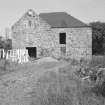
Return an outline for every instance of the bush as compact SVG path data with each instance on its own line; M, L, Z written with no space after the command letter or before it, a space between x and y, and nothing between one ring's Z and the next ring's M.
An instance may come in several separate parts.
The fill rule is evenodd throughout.
M97 77L98 79L96 82L96 83L92 89L92 90L97 96L101 96L105 98L105 75L101 74L101 76ZM103 75L103 76L102 77L102 75Z
M14 71L16 70L17 63L13 62L12 62L9 60L1 59L0 62L0 76Z

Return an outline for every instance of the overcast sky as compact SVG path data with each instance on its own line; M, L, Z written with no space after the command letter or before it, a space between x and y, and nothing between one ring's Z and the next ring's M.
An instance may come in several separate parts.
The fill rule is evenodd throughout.
M4 30L5 27L11 27L11 25L15 22L29 9L33 9L38 14L42 12L54 12L65 11L71 15L81 20L86 23L88 23L94 21L100 21L105 22L105 0L0 0L0 32Z

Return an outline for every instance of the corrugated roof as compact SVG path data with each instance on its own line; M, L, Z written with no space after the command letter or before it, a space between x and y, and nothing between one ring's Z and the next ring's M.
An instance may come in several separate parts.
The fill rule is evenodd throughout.
M77 19L65 12L53 12L51 13L41 13L38 15L42 18L50 25L54 28L65 28L80 27L88 27L88 25L84 23Z

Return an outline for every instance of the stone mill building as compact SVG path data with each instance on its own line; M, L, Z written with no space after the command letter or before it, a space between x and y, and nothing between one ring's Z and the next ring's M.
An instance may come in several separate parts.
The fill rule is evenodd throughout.
M12 33L12 44L14 49L27 49L28 51L29 56L32 57L39 58L45 56L52 56L57 58L64 57L78 59L84 58L85 59L91 59L92 55L92 31L90 26L89 26L77 19L65 12L61 12L43 13L37 14L32 10L30 9L11 27Z

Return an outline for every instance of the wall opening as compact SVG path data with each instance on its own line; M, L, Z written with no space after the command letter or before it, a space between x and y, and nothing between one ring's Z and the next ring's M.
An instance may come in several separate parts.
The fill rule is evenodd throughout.
M32 58L36 58L37 56L37 48L35 47L26 47L26 48L28 51L28 55Z
M66 46L62 47L60 47L62 57L63 56L67 55L66 54Z
M30 28L32 25L32 21L30 20L28 22Z
M62 44L66 44L66 33L60 33L59 36L59 43Z

